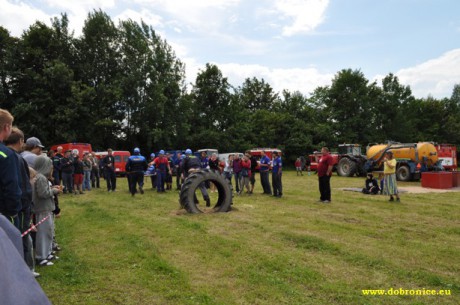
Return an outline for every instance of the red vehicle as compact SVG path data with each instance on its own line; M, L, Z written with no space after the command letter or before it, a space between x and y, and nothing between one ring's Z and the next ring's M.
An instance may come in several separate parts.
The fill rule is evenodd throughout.
M322 155L321 153L322 152L316 151L312 154L311 154L308 156L310 161L310 171L312 171L316 172L318 167L318 163ZM339 161L339 155L336 153L331 153L331 156L333 160L333 171L336 171L336 168Z
M457 149L455 145L451 144L436 144L435 146L437 151L439 160L441 160L441 166L448 171L452 171L457 170Z
M51 150L57 151L57 147L61 146L63 148L62 153L63 154L68 150L72 150L77 149L79 154L80 159L82 159L84 154L84 153L89 152L87 153L92 152L92 149L91 144L85 143L67 143L63 144L58 144L51 146Z
M278 152L281 157L282 153L281 150L280 150L276 148L256 148L249 150L249 152L252 156L255 156L258 162L261 158L262 154L262 151L265 151L266 156L271 160L273 160L273 152ZM256 168L257 171L259 168L259 164Z
M126 174L125 169L126 164L128 160L131 155L129 151L112 151L112 155L114 156L115 160L115 171L116 175L123 176ZM107 157L107 151L103 151L105 152L96 152L95 155L98 159L102 160L106 155Z

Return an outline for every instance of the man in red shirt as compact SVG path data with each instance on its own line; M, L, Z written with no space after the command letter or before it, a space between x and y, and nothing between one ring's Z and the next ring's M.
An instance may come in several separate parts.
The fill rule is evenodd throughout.
M318 163L318 169L317 167L318 172L319 188L321 196L320 201L324 203L331 203L331 195L330 180L332 173L333 163L333 159L331 156L327 147L323 147L321 150L322 156Z

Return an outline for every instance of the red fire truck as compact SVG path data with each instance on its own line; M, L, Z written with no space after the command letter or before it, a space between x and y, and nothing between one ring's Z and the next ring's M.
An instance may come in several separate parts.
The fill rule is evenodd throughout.
M89 152L88 153L92 152L92 148L91 144L87 143L63 143L65 144L60 144L52 145L50 149L56 152L57 152L57 147L62 147L62 154L63 154L68 150L73 150L77 148L80 159L82 159L84 154L85 153Z
M439 160L441 160L441 166L448 171L452 171L457 170L457 149L455 145L451 144L436 144L435 146L437 150Z

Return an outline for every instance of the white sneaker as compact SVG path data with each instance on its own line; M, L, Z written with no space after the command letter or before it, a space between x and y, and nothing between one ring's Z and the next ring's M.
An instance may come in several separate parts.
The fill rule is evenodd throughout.
M36 278L40 277L40 274L34 271L32 271L33 276Z
M45 259L49 261L54 260L58 260L59 258L59 257L51 254Z
M45 259L46 260L43 260L39 262L39 266L51 266L55 264L51 262Z

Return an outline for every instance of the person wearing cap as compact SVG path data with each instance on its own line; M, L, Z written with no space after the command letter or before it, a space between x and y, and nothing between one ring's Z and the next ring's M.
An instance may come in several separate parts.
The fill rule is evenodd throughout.
M125 167L126 172L129 176L129 188L133 197L137 191L137 184L139 187L139 193L144 194L143 188L144 182L144 171L147 171L148 165L146 158L140 154L140 149L136 147L133 151L133 155L129 157Z
M185 182L190 173L192 173L201 169L201 161L197 157L193 155L191 149L187 149L185 152L186 156L183 160L181 167L181 172ZM210 198L204 183L202 181L198 187L200 190L203 196L203 198L206 202L206 206L210 208ZM195 193L194 195L194 202L198 204L198 200Z
M116 188L116 182L115 163L115 159L113 155L113 151L110 147L108 150L107 148L107 154L102 160L102 161L105 177L107 184L107 188L108 192L115 192Z
M25 143L24 150L21 155L28 164L29 166L33 168L35 163L35 159L40 155L42 154L42 150L44 147L39 139L35 137L31 137L27 139Z
M63 193L68 193L72 194L73 192L73 177L74 169L73 160L71 157L71 152L73 152L69 149L64 153L64 157L61 160L60 166L62 175L63 189Z
M165 153L164 149L159 151L159 156L155 158L151 164L154 164L156 168L157 172L157 191L158 193L163 192L165 192L165 188L166 172L167 170L170 174L171 173L171 169L170 167L168 158L165 157Z
M20 186L19 163L18 158L13 150L5 146L3 142L9 137L12 131L12 126L14 118L7 110L0 109L0 215L3 215L19 229L19 220L17 216L22 207L21 201L22 193Z

